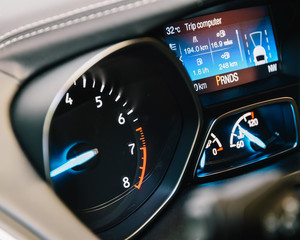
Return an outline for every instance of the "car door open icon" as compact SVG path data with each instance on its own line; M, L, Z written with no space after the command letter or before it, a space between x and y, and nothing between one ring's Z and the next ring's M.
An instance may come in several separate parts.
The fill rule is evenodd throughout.
M265 64L268 62L267 59L267 57L265 49L262 45L262 33L261 31L257 31L250 34L250 37L254 46L255 47L253 51L254 61L256 66L260 65Z

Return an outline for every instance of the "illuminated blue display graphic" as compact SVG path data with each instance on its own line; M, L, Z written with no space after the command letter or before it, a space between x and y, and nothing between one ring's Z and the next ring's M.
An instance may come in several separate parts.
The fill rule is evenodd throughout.
M56 168L50 172L50 177L54 177L68 170L81 165L85 163L90 160L98 154L98 150L96 149L92 149L73 158L68 160L67 162Z
M283 99L262 103L257 107L251 108L247 108L243 111L231 112L222 116L214 122L206 138L201 154L199 155L196 173L196 177L201 177L227 171L258 162L276 155L290 150L296 147L298 143L297 121L293 104L290 99Z
M247 137L249 141L254 143L258 146L263 149L266 149L266 144L260 139L248 131L243 128L239 126L239 131Z
M278 57L273 30L271 24L266 8L262 7L251 8L226 12L194 18L168 25L165 29L165 39L169 46L176 54L185 67L192 81L196 81L201 85L197 85L203 92L214 91L256 80L267 75L277 71L277 67ZM258 68L264 66L254 74L256 78L251 79L244 74L241 78L235 71L251 68ZM197 81L208 78L218 75L211 81ZM221 76L227 73L233 73L224 78Z

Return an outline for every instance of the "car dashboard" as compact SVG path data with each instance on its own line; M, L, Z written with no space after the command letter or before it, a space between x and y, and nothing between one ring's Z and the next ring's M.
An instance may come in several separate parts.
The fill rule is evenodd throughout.
M0 197L0 238L7 239L242 239L298 239L300 235L299 154L299 53L298 12L300 5L293 1L187 1L145 0L69 1L64 2L38 3L31 9L21 4L15 7L21 10L10 12L14 7L8 3L6 12L3 16L9 22L0 33L0 74L2 84L0 98L0 135L2 158Z

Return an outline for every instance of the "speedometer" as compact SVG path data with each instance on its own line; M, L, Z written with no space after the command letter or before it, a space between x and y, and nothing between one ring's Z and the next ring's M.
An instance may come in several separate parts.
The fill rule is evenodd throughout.
M246 144L256 150L260 148L261 150L266 149L267 145L265 143L259 136L259 135L264 136L265 139L268 135L265 131L266 127L267 126L262 126L262 122L260 125L258 118L254 116L254 111L252 111L244 114L237 120L232 129L232 131L230 137L230 148L238 148L236 149L244 148ZM274 136L278 136L280 134L276 132L275 131Z

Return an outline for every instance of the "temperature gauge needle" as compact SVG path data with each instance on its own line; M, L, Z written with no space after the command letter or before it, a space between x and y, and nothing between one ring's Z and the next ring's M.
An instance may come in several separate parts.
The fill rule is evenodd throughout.
M266 144L260 139L252 134L248 131L244 129L240 126L238 126L240 131L252 142L256 144L260 147L264 149L266 149Z
M94 157L99 153L98 149L95 148L95 149L90 150L83 153L69 160L66 163L55 169L50 172L50 177L54 177L66 171L75 167L83 164L90 160Z
M204 151L201 158L200 163L200 168L203 169L205 165L206 159L206 151Z

